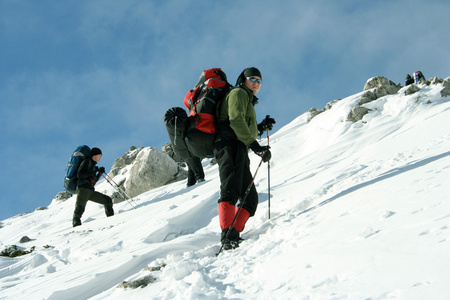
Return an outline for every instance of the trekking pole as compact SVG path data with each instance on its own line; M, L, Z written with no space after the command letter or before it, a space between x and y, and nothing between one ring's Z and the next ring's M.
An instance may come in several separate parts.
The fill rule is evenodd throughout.
M102 177L104 177L107 182L114 188L116 189L120 196L124 198L130 205L131 207L135 208L135 204L134 206L129 200L129 196L122 190L120 188L108 175L108 179L102 172Z
M134 202L133 198L128 195L125 191L125 190L120 187L107 173L106 175L110 181L114 183L118 190L120 191L127 197Z
M102 177L104 177L107 182L112 186L117 189L117 190L122 197L134 208L136 208L136 205L133 199L122 189L120 187L107 173L105 177L105 174L101 173ZM132 201L133 203L133 204L131 203ZM114 182L114 186L113 184Z
M270 159L268 162L268 219L270 219ZM269 139L269 129L267 129L267 140L268 146L270 146Z
M126 200L130 205L131 207L136 208L136 205L133 199L122 189L121 189L119 185L112 180L112 178L107 175L105 175L109 177L108 178L106 177L102 174L102 176L106 179L108 183L116 189L120 196Z
M242 208L253 184L259 169L262 163L264 158L263 157L265 153L265 151L262 155L261 161L260 162L249 185L247 188L245 193L240 204L237 212L230 226L227 231L226 235L225 235L224 239L227 239ZM222 252L223 248L223 243L220 248L218 253L215 255L217 256Z

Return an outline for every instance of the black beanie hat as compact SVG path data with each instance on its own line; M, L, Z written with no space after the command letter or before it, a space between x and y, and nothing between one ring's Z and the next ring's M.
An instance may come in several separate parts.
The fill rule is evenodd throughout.
M102 154L102 152L99 148L93 147L95 148L92 148L90 153L91 157L96 156L94 155Z
M258 69L254 67L252 67L244 69L237 79L236 86L238 86L242 85L245 81L246 77L257 76L261 78L262 80L262 76L261 73Z
M246 77L257 76L261 78L262 80L262 76L261 73L258 69L254 67L249 67L251 68L246 68L244 71L244 76Z

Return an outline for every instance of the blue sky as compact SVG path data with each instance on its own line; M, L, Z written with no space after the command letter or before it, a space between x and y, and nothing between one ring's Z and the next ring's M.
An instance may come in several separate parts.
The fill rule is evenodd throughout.
M222 67L232 84L244 67L256 66L261 70L264 82L259 95L260 101L256 109L260 119L268 114L276 119L275 131L313 107L322 108L330 101L362 91L365 81L374 76L384 76L395 82L404 84L405 75L420 69L426 77L436 76L443 78L450 76L450 41L448 37L450 3L442 1L305 1L301 0L283 1L254 0L244 1L120 1L116 0L94 1L39 1L1 0L0 5L0 110L1 141L0 152L3 170L0 174L0 220L42 206L47 206L58 192L62 191L65 166L72 151L80 144L99 147L104 153L101 164L109 170L116 159L132 146L150 146L160 148L169 141L163 122L163 114L170 107L181 106L186 93L196 82L202 70L213 67Z

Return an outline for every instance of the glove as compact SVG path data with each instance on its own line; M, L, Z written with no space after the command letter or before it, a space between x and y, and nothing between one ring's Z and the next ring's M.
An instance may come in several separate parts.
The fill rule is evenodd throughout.
M105 172L105 168L104 167L100 167L99 169L98 167L98 172L102 174L106 173Z
M260 123L257 126L259 133L259 135L262 135L263 132L267 130L269 130L269 131L273 129L273 124L277 123L276 122L275 120L268 115L266 115L265 119Z
M256 140L249 145L249 147L252 151L263 159L263 162L268 162L271 158L271 153L269 149L271 147L267 146L261 146Z
M263 162L268 162L271 158L271 154L270 150L266 150L263 154L262 158Z

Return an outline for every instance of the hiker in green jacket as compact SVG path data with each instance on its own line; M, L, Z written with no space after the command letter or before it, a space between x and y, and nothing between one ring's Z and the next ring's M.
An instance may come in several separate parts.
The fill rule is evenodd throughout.
M232 224L238 210L235 206L238 200L244 196L245 192L252 181L252 175L250 169L250 162L248 154L248 147L261 157L265 163L271 159L271 153L268 146L261 146L256 140L259 134L254 105L258 104L258 99L255 95L259 92L262 82L262 75L257 68L252 67L244 70L239 76L236 84L237 88L232 89L222 103L219 116L219 128L214 147L214 154L218 164L221 187L218 209L220 226L222 230L221 240L224 251L237 247L240 239L239 233L242 232L248 219L255 214L258 203L258 194L253 184L231 230L227 235L228 230Z
M81 224L81 217L84 212L88 200L104 205L105 209L105 213L107 217L114 215L113 204L112 199L108 196L95 191L95 185L102 173L106 173L104 167L97 168L96 164L101 161L102 153L100 149L95 147L91 149L90 158L85 159L80 165L77 174L78 179L77 186L77 196L74 213L73 214L73 227L80 226Z

